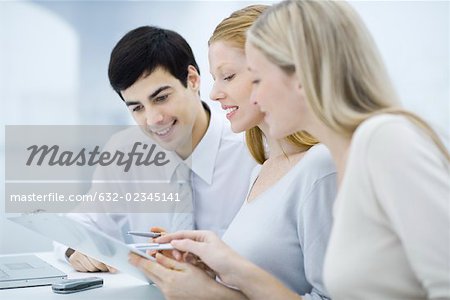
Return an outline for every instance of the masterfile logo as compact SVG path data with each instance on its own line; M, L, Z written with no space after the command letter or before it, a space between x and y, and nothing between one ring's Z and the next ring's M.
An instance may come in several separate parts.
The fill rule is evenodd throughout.
M175 171L180 163L189 164L189 159L184 161L174 152L165 150L142 131L139 126L101 126L49 125L39 126L16 125L5 127L5 211L10 213L40 211L60 213L75 212L97 212L114 213L118 212L155 213L183 212L185 207L190 207L191 199L187 189L180 190L180 182L186 182L187 178L179 178Z
M73 165L82 166L93 166L97 165L104 166L108 166L114 164L118 166L124 166L124 171L128 172L133 163L137 166L149 166L153 164L156 166L163 166L170 162L166 157L166 153L160 150L154 154L156 147L155 143L150 145L139 142L135 142L132 147L131 151L126 153L118 150L112 153L108 151L99 151L100 147L97 145L90 151L83 147L78 153L71 151L61 151L60 147L56 145L50 147L47 145L32 145L26 149L30 151L30 155L26 163L27 166L35 165L40 166L44 163L50 166L56 165L69 167ZM140 147L143 151L139 151ZM36 157L36 163L34 161Z

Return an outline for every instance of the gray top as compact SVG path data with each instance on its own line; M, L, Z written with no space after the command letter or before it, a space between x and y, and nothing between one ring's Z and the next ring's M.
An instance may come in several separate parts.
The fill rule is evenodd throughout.
M280 280L288 287L306 299L328 299L328 294L324 287L322 276L323 262L332 222L332 208L337 190L337 180L335 167L327 148L322 145L316 145L310 149L300 161L283 177L279 181L249 203L246 200L223 237L224 241L240 254L272 274Z

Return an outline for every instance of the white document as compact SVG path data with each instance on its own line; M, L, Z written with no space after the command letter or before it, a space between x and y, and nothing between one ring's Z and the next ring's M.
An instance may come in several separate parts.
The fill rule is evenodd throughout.
M151 280L146 277L139 269L128 263L128 254L132 252L154 261L154 258L142 252L95 229L66 217L55 214L38 213L9 218L9 220L22 225L31 230L80 252L84 254L144 281L151 283Z

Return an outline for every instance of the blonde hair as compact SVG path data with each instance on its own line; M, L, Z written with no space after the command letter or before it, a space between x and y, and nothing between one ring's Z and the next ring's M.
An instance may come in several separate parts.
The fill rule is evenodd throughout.
M223 20L218 24L208 42L208 46L217 41L224 41L235 47L245 50L246 37L247 31L258 18L269 6L267 5L251 5L234 12L228 17ZM245 131L246 144L251 154L256 161L261 164L267 160L267 156L264 145L264 135L260 128L256 126ZM302 149L306 150L319 142L317 140L306 132L297 132L285 138L290 142Z
M426 122L415 114L402 109L378 51L366 27L358 15L347 3L340 1L313 1L287 0L275 5L260 17L247 32L247 40L265 55L271 61L287 73L295 73L302 84L307 101L315 115L328 127L336 132L350 137L362 122L375 114L388 113L401 114L428 133L445 157L450 160L449 152L438 136Z

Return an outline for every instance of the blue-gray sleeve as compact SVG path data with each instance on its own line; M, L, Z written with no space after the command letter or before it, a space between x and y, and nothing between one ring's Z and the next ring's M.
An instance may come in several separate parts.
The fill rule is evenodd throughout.
M317 180L314 184L303 205L299 209L298 232L300 241L303 251L304 259L305 275L312 288L311 293L301 296L306 300L330 299L323 282L323 267L326 250L331 230L332 222L332 211L333 205L337 192L337 180L336 173L331 173Z

